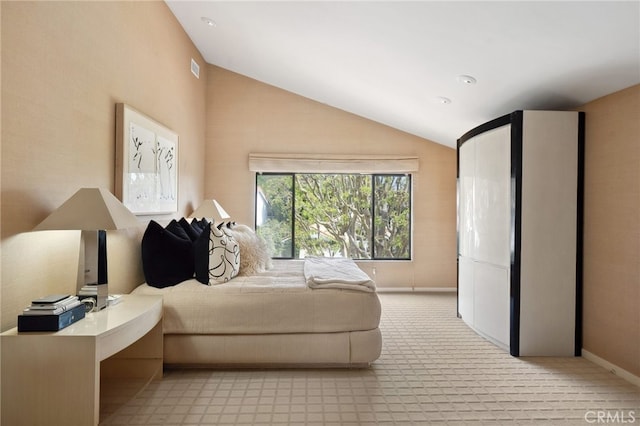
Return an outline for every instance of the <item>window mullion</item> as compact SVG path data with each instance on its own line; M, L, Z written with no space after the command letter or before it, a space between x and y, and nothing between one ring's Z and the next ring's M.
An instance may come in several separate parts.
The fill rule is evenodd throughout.
M372 182L371 183L372 192L371 197L371 203L370 207L371 215L370 213L371 219L371 239L370 256L373 261L376 257L375 246L376 224L376 218L375 211L376 211L375 207L377 202L376 195L376 175L372 173L371 178Z
M296 255L296 245L297 247L295 231L296 217L296 182L297 178L295 173L291 173L292 177L291 194L292 200L291 207L292 205L291 218L291 236L292 240L291 249L291 258L294 259Z

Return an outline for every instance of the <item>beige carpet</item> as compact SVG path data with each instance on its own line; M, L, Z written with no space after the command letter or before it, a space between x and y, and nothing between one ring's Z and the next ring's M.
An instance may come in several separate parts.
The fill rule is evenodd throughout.
M640 389L583 358L514 358L477 335L455 316L456 300L453 294L384 294L379 295L383 306L381 325L383 336L383 354L369 369L253 370L167 370L162 381L152 383L136 397L118 409L101 423L107 425L326 425L528 424L545 425L578 424L640 424Z

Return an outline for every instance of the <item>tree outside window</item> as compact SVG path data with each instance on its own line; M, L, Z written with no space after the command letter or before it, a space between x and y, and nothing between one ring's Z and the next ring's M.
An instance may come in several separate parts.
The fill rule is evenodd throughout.
M302 258L308 255L346 257L357 259L410 259L411 237L411 175L353 174L293 174L258 174L256 180L256 230L267 241L275 258Z

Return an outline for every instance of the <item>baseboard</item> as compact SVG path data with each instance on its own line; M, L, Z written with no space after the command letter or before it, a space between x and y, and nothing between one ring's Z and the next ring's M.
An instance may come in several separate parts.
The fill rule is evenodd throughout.
M457 291L455 287L393 287L377 287L376 290L379 293L436 293L451 292L455 293Z
M619 377L639 387L640 387L640 377L637 376L626 370L611 363L584 349L582 349L581 353L584 358L604 368Z

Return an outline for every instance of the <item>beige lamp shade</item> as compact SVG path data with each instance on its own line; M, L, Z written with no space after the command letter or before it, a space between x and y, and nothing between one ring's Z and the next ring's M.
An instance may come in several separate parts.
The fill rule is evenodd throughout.
M34 231L51 230L109 230L136 227L141 224L138 220L115 196L105 189L99 188L82 188L33 229Z
M82 188L33 229L34 231L53 230L79 230L81 235L77 282L78 295L89 294L96 299L96 309L102 309L106 307L108 293L107 280L107 251L106 230L114 230L135 227L139 226L140 222L115 196L105 189L97 188Z
M209 218L213 219L217 222L221 222L225 220L230 219L230 216L216 200L206 200L189 216L192 218Z

